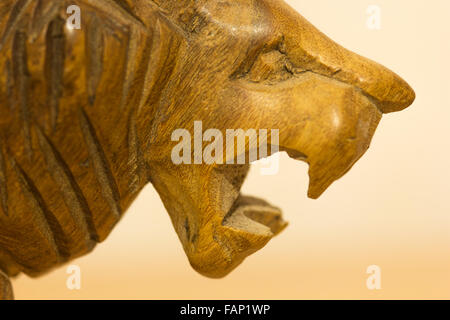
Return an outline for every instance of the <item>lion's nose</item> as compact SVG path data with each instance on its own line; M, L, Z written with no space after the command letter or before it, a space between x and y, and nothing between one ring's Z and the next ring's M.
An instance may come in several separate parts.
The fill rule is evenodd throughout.
M328 46L328 50L318 48L310 48L311 52L316 52L317 72L325 71L325 75L354 86L361 89L362 93L372 100L383 113L388 113L403 110L412 104L415 99L415 93L408 83L395 73L383 66L373 61L345 49L334 43ZM310 44L314 47L320 45L320 41L316 41ZM325 41L332 41L323 36L321 41L327 42Z
M285 4L278 3L283 9L274 10L276 26L280 34L283 34L285 52L293 67L298 70L308 70L352 85L361 90L363 94L373 101L383 113L387 113L402 110L412 104L415 98L415 94L412 88L399 76L385 67L371 60L349 51L333 41L317 29L304 18Z

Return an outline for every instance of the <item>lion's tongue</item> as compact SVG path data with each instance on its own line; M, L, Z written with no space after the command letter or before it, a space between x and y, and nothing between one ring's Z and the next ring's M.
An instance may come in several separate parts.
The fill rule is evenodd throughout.
M236 229L244 230L250 233L266 236L270 238L279 233L287 226L287 222L282 219L281 210L272 206L265 201L254 197L244 196L240 196L236 201L233 207L234 210L229 213L223 220L223 225L229 227Z

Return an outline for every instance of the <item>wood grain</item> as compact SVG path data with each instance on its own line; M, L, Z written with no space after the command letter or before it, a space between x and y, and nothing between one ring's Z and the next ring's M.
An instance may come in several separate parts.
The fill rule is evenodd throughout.
M281 0L246 1L184 0L179 1L139 0L74 0L69 3L81 7L81 30L66 27L66 2L57 0L3 0L0 4L0 173L0 299L13 298L9 278L21 272L36 276L91 251L98 242L104 241L143 187L150 181L161 197L192 266L203 275L216 278L225 276L287 226L279 209L262 200L240 194L240 190L249 168L249 164L175 164L170 157L177 142L170 139L175 129L185 129L193 135L194 122L202 121L203 131L216 128L225 138L227 129L263 129L279 131L278 149L309 164L310 185L308 196L318 198L331 183L345 174L367 149L382 114L404 109L413 102L415 95L407 83L387 68L344 49L323 34ZM224 160L234 159L251 151L248 142L223 154ZM208 141L200 141L200 147L208 146Z

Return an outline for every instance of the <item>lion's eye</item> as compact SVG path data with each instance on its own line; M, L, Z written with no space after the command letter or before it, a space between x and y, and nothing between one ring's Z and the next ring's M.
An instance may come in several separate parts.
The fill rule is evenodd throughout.
M284 81L292 77L293 74L290 68L290 64L287 59L286 55L277 50L275 50L268 52L260 54L246 76L247 80L258 83L262 82L273 83Z

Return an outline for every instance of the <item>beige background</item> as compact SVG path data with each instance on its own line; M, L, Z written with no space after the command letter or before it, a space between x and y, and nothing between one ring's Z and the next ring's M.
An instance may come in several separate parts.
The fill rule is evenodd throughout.
M241 266L225 279L213 280L200 276L190 267L164 208L152 185L146 188L108 239L90 255L73 262L82 268L82 290L71 291L66 288L66 266L38 279L30 279L22 276L14 281L17 299L50 298L74 299L85 298L188 299L249 299L384 298L450 298L450 91L450 2L446 0L341 0L288 0L290 4L321 30L342 45L389 67L406 79L416 91L417 99L413 106L405 111L384 116L369 151L346 176L337 182L317 201L306 198L307 178L307 165L282 156L279 175L261 176L256 164L243 188L246 193L264 197L282 208L290 226L263 249L246 260ZM378 32L366 28L366 9L372 3L382 8L382 28ZM366 268L373 263L381 267L382 290L369 291L366 286Z

